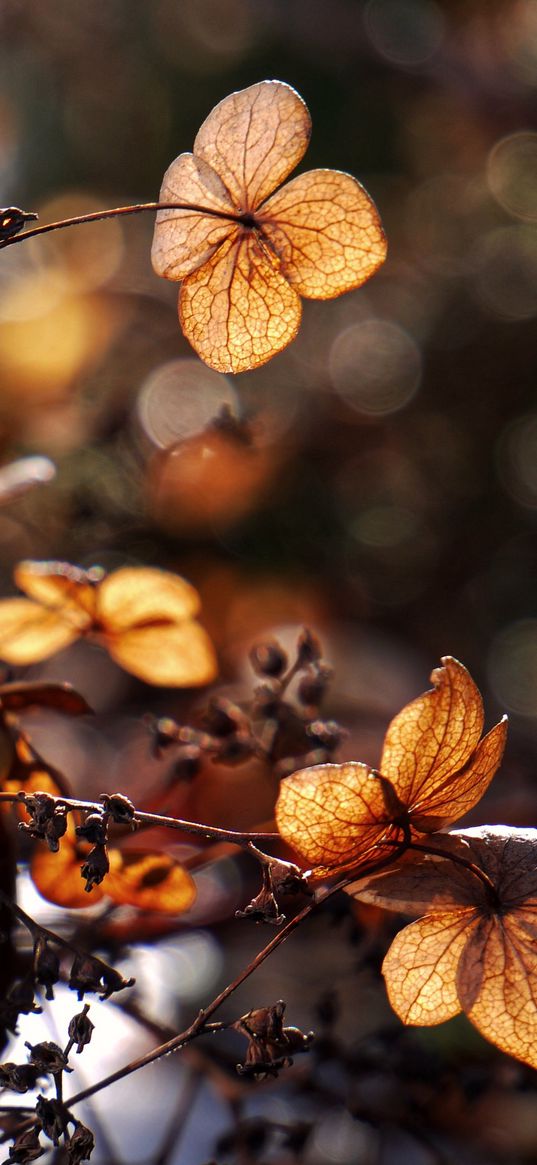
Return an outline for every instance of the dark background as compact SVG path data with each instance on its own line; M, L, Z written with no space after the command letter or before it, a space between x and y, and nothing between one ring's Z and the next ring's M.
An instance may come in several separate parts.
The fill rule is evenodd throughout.
M262 369L233 378L205 370L181 335L176 317L176 288L155 277L150 266L151 214L59 233L2 251L0 266L0 453L5 464L28 453L50 457L58 470L53 481L1 506L2 593L12 594L11 569L20 558L54 558L114 568L124 562L156 564L186 575L203 594L203 619L218 647L224 690L238 697L248 691L247 647L264 633L279 635L289 647L302 623L316 630L337 673L326 711L350 729L341 756L376 762L388 718L423 688L442 654L454 654L466 664L483 690L489 725L505 710L512 721L505 765L472 820L534 825L537 806L534 760L537 728L537 341L537 8L531 1L442 3L437 0L258 0L96 0L0 0L0 201L40 212L40 220L156 198L164 171L177 153L190 149L197 129L217 100L266 77L295 85L311 110L314 131L304 167L335 167L357 175L378 204L390 244L387 263L366 287L329 303L306 303L298 341ZM91 727L35 722L36 739L79 789L120 788L135 795L156 777L140 715L146 709L189 719L200 695L156 692L127 677L98 652L81 644L27 673L75 681L100 714ZM225 402L250 421L255 441L247 456L239 443L219 450L201 500L188 479L169 473L166 449L184 441L201 450L203 428ZM240 777L213 770L188 802L203 820L232 825L241 811ZM340 1120L341 1153L332 1134L306 1150L305 1161L377 1161L346 1124L344 1089L330 1079ZM469 1159L533 1160L536 1134L513 1132L514 1142L479 1132L471 1121ZM523 1070L490 1053L508 1075L505 1092L513 1106L528 1082ZM250 780L246 794L250 819L270 813L272 784L256 792ZM415 1144L384 1150L383 1163L422 1162ZM279 956L265 990L279 998L283 963ZM243 954L233 923L224 934L233 962ZM454 1042L472 1057L476 1038L466 1027ZM326 950L306 996L321 991ZM426 1033L436 1050L443 1048L443 1034ZM202 1164L196 1146L180 1160ZM307 1027L316 1022L298 991ZM324 987L333 985L334 971L327 966Z

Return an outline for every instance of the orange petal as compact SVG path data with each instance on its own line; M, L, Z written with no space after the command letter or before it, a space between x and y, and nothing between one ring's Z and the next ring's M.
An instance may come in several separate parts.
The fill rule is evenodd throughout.
M395 938L383 963L383 972L391 1005L404 1023L425 1026L440 1023L458 1014L461 1009L457 988L457 970L462 952L477 925L476 911L469 908L453 911L439 912L421 919L405 927Z
M104 579L98 588L97 618L111 631L120 631L147 623L180 622L195 615L200 610L200 598L194 587L178 575L155 568L137 567L125 567L113 572Z
M463 907L472 907L482 910L488 905L483 883L466 868L459 864L458 859L482 865L481 859L475 856L464 838L453 832L433 836L428 839L431 845L445 853L447 858L429 855L409 850L393 864L384 870L348 885L346 892L358 899L386 909L416 916L435 910L448 911Z
M159 686L181 687L198 686L210 683L216 677L217 669L214 648L205 630L196 621L186 621L180 624L166 623L156 626L138 627L104 639L110 654L121 666L147 683Z
M296 334L300 323L301 307L299 296L279 271L277 260L262 247L254 233L237 230L215 253L212 259L183 281L179 301L179 318L185 335L201 358L216 371L237 373L260 366L289 344Z
M412 815L413 826L418 830L424 832L433 832L457 820L469 811L483 796L501 762L505 747L507 731L507 717L504 717L480 742L467 765L425 795L423 815L419 810L419 802Z
M537 1004L535 986L537 971L535 932L537 917L537 902L531 907L518 909L512 914L483 920L479 929L474 932L461 960L459 970L459 990L461 1002L471 1021L486 1038L504 1051L537 1069Z
M171 164L165 174L159 197L159 202L181 202L215 211L214 215L201 213L197 210L162 210L157 213L151 257L154 270L157 274L172 280L180 280L206 261L234 227L233 221L219 216L229 214L237 214L238 210L220 178L208 164L188 152L178 156Z
M401 801L411 809L419 804L422 813L436 789L468 762L481 736L483 725L483 707L479 691L464 666L452 657L443 657L443 666L434 670L430 678L435 686L408 705L393 719L386 734L380 768L381 774L391 781Z
M244 212L252 210L278 186L300 161L307 147L311 131L311 119L305 103L290 85L277 81L263 81L228 96L213 109L199 130L194 143L194 154L208 163L220 176L234 201Z
M51 853L44 843L38 843L30 864L30 873L37 890L47 900L60 906L75 909L91 907L104 896L103 884L93 886L91 893L86 892L85 885L81 875L83 860L71 837L67 835L61 838L59 852Z
M358 181L350 175L334 170L317 170L305 173L289 182L266 202L256 215L264 234L280 259L282 273L302 296L315 299L327 299L360 286L377 270L386 257L387 245L377 210L372 200Z
M65 647L78 638L79 630L64 619L61 613L45 608L38 603L24 598L0 600L0 658L8 663L19 665L31 664L46 658Z
M183 913L190 908L196 897L195 885L188 871L167 854L154 852L137 853L130 851L122 852L113 848L109 853L110 869L103 886L105 893L117 903L135 906L142 910L157 911L173 914Z
M88 580L88 572L65 562L51 561L26 561L19 562L14 572L14 580L17 586L33 599L50 608L60 608L80 626L87 626L91 620L95 602L95 582Z
M381 782L367 765L356 762L348 762L343 764L324 764L302 770L282 780L275 813L277 826L282 836L307 862L332 869L351 868L385 834L387 816Z

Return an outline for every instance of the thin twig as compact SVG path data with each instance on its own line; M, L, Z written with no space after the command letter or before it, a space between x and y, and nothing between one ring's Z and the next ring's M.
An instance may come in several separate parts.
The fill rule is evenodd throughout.
M244 219L241 214L230 212L225 212L195 204L174 202L149 202L147 203L135 204L93 212L64 219L51 223L32 228L0 241L0 249L22 242L30 238L57 230L122 216L137 214L143 212L156 212L160 210L185 210L229 221L241 223Z

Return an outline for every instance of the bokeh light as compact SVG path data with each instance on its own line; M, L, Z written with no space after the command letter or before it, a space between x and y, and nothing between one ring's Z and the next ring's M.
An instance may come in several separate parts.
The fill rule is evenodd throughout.
M487 180L492 193L502 207L512 215L525 220L537 220L537 132L520 132L510 135L497 142L490 153L487 164Z
M418 346L402 328L392 322L378 319L370 319L351 326L336 337L330 352L329 367L332 383L337 392L354 411L373 417L381 417L403 408L412 398L418 389L421 373L421 356Z
M369 0L365 12L365 25L372 43L379 54L395 64L408 67L421 66L438 51L443 39L444 29L444 18L441 8L432 0Z
M142 385L137 398L137 415L143 431L155 447L166 448L203 430L226 406L233 412L238 411L238 398L231 381L226 377L213 371L197 359L177 359L161 365L151 372Z
M488 667L490 682L498 701L502 707L519 715L537 720L537 618L528 618L515 621L498 632L492 643Z

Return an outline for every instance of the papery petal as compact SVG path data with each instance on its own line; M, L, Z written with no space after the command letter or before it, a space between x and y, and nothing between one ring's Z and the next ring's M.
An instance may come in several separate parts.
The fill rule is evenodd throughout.
M529 910L520 909L512 914L482 920L480 927L475 929L460 961L458 979L461 1003L469 1018L487 1039L507 1053L537 1069L537 958L535 938L530 937L528 930L535 935L536 907Z
M194 143L194 154L205 161L217 172L236 203L244 212L254 210L287 176L301 160L310 138L311 120L306 105L296 91L287 84L277 81L263 81L228 96L214 108L200 128Z
M461 1009L457 988L457 971L462 952L478 924L476 911L470 908L434 913L408 925L395 938L384 960L382 968L391 1005L404 1023L425 1026L437 1024L457 1015Z
M483 725L483 707L480 692L463 665L451 657L443 657L443 666L434 670L430 678L436 686L405 707L392 721L386 733L380 767L382 774L391 781L400 800L411 809L418 803L425 806L437 787L459 770L469 761L481 736Z
M386 832L387 814L381 781L367 765L356 762L348 762L343 764L325 764L304 769L282 780L275 813L277 826L283 838L309 863L333 869L353 866Z
M264 234L280 259L282 273L302 296L314 299L328 299L360 286L377 270L386 257L387 244L378 213L372 200L358 181L350 175L334 170L317 170L307 172L292 180L265 202L256 215Z
M212 259L183 281L179 301L179 317L184 333L200 357L216 371L237 373L263 364L288 344L297 333L301 316L301 306L299 296L279 271L277 260L264 250L253 232L238 230L215 252Z
M187 911L192 905L196 896L196 889L191 874L168 854L153 852L136 853L128 850L111 849L109 853L110 871L106 876L103 886L105 893L119 904L131 905L143 910L158 911L175 915Z
M146 682L158 686L183 687L198 686L210 683L217 674L216 660L213 646L207 632L194 620L178 624L172 623L130 629L113 636L105 636L105 643L110 655L122 667Z
M97 617L109 631L120 631L147 623L180 622L197 614L200 608L199 595L193 586L181 577L170 572L150 567L124 567L113 572L105 578L99 587Z
M61 608L67 617L82 627L89 625L93 614L95 599L95 583L87 580L87 572L69 563L58 561L34 561L26 560L19 563L14 570L14 580L17 586L33 599L49 608Z
M151 256L153 268L157 274L172 280L180 280L204 263L235 226L233 221L220 215L236 214L238 209L221 179L207 163L190 153L183 153L173 161L165 174L159 197L159 202L178 202L192 204L192 209L184 210L176 209L162 210L157 213ZM215 211L214 215L201 213L199 207Z
M419 800L412 813L412 824L419 832L433 832L459 819L477 804L486 791L501 762L505 747L507 731L507 717L504 717L480 742L467 765L449 777L432 791L426 791L421 812Z
M0 658L9 664L20 665L31 664L42 660L72 643L78 638L79 632L76 627L65 620L60 612L48 609L30 599L14 598L0 601Z

